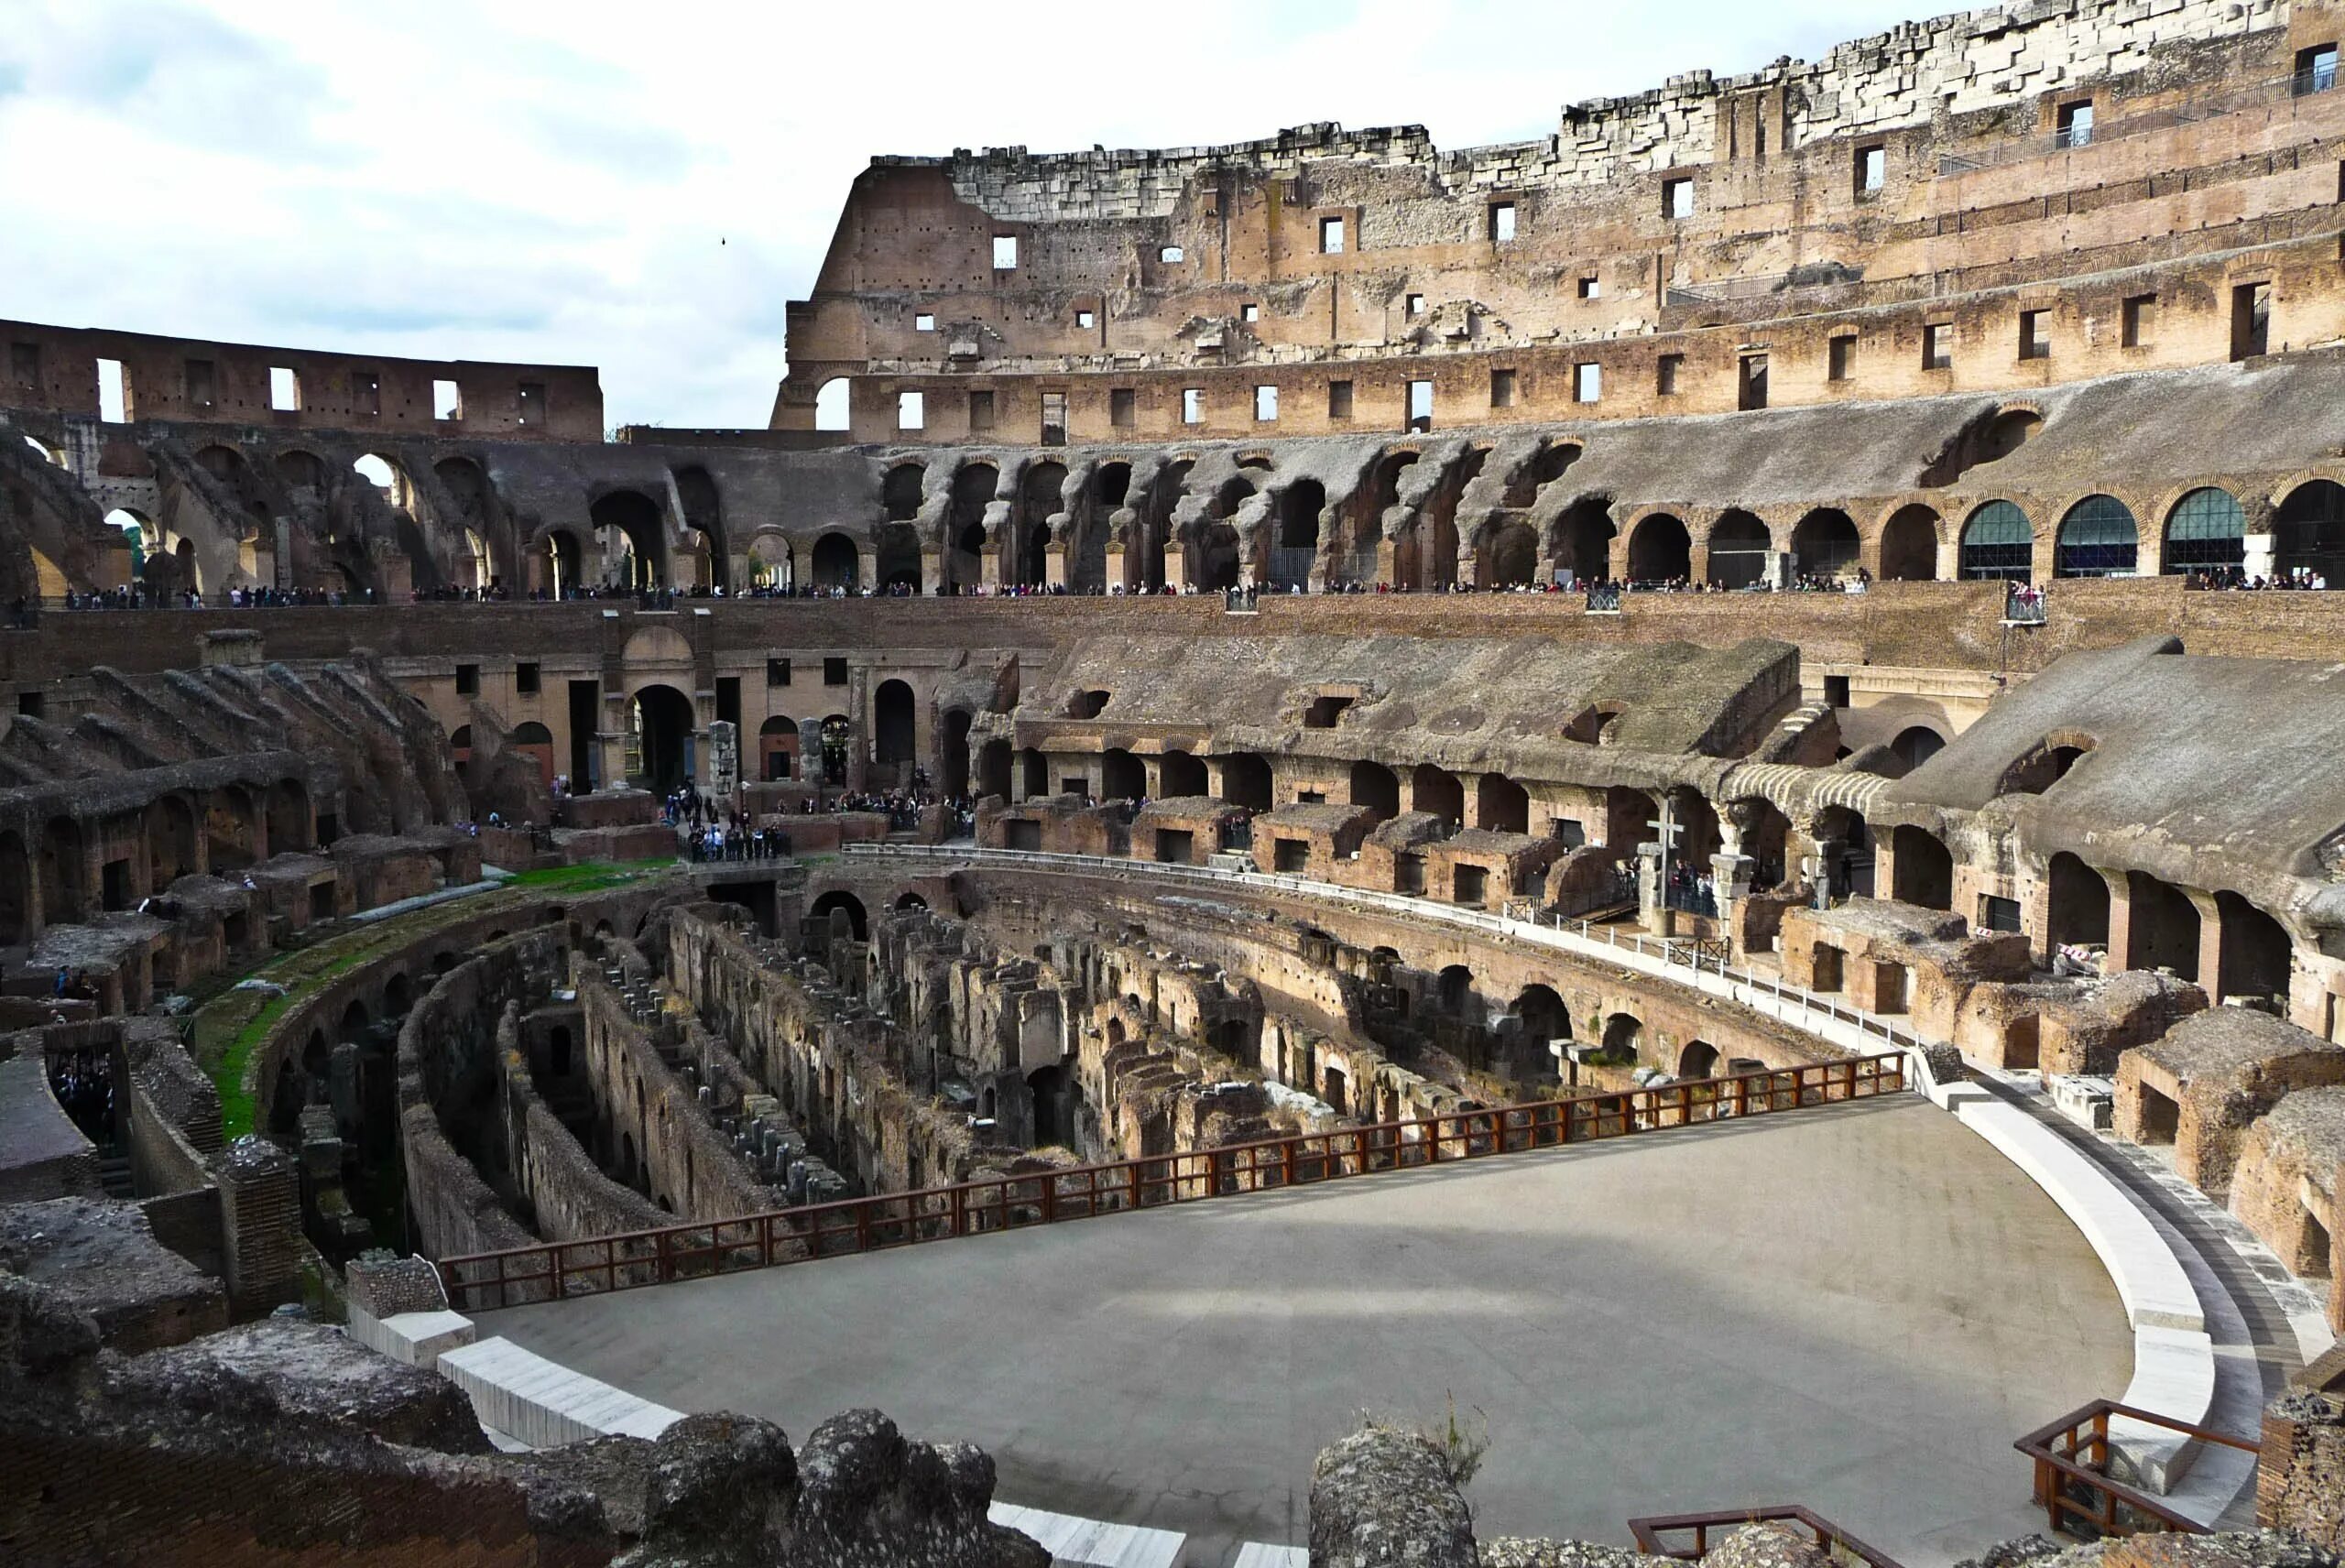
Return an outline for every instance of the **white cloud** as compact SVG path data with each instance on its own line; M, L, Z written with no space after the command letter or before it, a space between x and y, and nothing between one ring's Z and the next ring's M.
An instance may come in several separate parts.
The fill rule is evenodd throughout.
M1735 72L1890 26L1911 8L1883 0L1828 0L1791 17L1726 0L1682 0L1660 27L1536 0L1368 0L1314 5L1191 0L1171 12L1056 0L979 7L959 0L901 0L888 7L485 0L0 0L16 16L0 34L0 164L13 170L9 221L0 230L0 316L368 353L600 365L611 422L762 425L783 366L782 303L808 290L850 182L870 156L1012 144L1042 150L1249 139L1310 121L1424 124L1444 147L1544 136L1565 101L1642 91L1697 65Z

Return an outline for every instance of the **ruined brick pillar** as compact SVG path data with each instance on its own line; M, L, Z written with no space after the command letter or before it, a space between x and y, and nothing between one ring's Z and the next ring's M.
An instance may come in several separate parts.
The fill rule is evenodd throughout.
M923 549L921 554L921 588L923 594L933 596L944 593L944 556L941 550Z
M255 1316L300 1295L301 1212L298 1165L293 1156L256 1135L247 1134L228 1146L214 1161L213 1172L220 1194L224 1280L235 1316Z
M2223 920L2214 895L2192 889L2184 890L2198 916L2198 980L2214 1004L2219 1005L2222 1002L2220 964Z
M1657 841L1642 844L1637 848L1640 921L1645 929L1658 935L1668 936L1674 933L1674 913L1665 903L1665 883L1666 863L1662 845Z
M1735 916L1738 904L1749 896L1755 873L1755 863L1750 856L1723 851L1710 857L1719 927L1738 946L1737 956L1741 956Z

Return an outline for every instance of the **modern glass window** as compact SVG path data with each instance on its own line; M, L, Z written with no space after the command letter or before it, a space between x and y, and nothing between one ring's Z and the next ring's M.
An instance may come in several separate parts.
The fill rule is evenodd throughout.
M2230 494L2220 488L2204 487L2187 494L2168 517L2165 569L2168 573L2241 566L2244 560L2244 516L2241 505Z
M2026 581L2033 576L2033 540L2031 525L2024 512L2014 503L1997 499L1980 507L1968 521L1961 536L1958 572L1961 579Z
M2077 504L2061 521L2057 537L2055 573L2062 578L2131 574L2135 569L2138 551L2138 523L2127 506L2112 495L2095 495Z

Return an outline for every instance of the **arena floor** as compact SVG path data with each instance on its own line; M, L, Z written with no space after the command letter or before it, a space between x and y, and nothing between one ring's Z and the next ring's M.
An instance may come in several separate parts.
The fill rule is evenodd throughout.
M2121 1394L2131 1372L2131 1334L2116 1292L2079 1233L2025 1177L1946 1114L1910 1096L1832 1109L494 1313L482 1327L652 1399L687 1410L735 1409L777 1420L795 1441L841 1408L877 1406L913 1437L976 1441L997 1458L1000 1497L1031 1507L1191 1532L1194 1563L1212 1564L1238 1541L1303 1541L1312 1458L1367 1410L1413 1422L1482 1412L1491 1446L1470 1496L1481 1535L1537 1534L1628 1542L1628 1516L1802 1501L1914 1568L2041 1527L2013 1438L2091 1398Z

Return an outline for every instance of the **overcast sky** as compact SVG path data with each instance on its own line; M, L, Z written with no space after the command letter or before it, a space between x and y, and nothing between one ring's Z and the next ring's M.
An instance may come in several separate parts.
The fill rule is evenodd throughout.
M784 364L784 302L808 289L851 180L870 155L1023 144L1034 150L1183 145L1258 137L1305 121L1424 125L1445 147L1548 135L1564 102L1642 91L1692 68L1740 72L1942 8L1895 0L1705 0L1599 7L1589 0L1225 0L845 4L608 0L0 0L0 167L11 171L0 215L0 317L330 350L600 365L609 422L763 426Z

